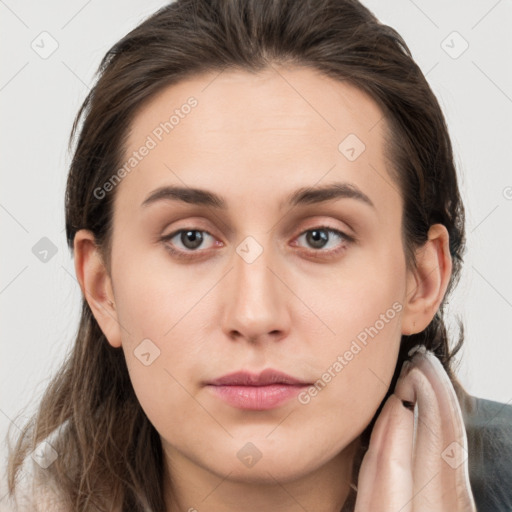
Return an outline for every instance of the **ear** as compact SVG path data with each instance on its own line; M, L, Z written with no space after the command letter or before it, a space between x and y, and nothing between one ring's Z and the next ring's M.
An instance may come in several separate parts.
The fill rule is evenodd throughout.
M428 326L438 309L444 297L450 278L452 270L452 262L449 247L449 234L445 226L441 224L435 224L430 227L428 234L428 239L422 247L416 252L417 268L408 272L407 280L407 292L404 311L402 318L402 334L409 335L420 332Z
M113 290L111 280L98 247L95 242L94 234L88 230L82 229L75 234L74 243L74 258L76 275L83 293L99 326L110 344L116 348L121 346L121 330L117 315Z

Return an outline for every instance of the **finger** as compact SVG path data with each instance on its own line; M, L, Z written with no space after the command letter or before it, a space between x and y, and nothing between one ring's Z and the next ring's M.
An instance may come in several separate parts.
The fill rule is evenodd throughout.
M451 382L440 362L432 352L421 350L413 356L411 368L407 375L397 382L395 392L400 398L417 402L417 426L414 453L414 488L413 510L424 512L463 512L476 510L469 481L467 462L467 440L459 403Z
M401 400L396 395L391 395L387 400L374 426L371 437L369 447L362 461L358 479L358 489L355 507L355 512L395 512L399 510L403 512L412 512L412 494L413 490L412 471L412 453L414 418L412 412L404 407Z

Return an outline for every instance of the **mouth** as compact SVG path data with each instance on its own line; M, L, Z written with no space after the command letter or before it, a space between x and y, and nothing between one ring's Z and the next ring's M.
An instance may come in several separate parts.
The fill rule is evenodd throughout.
M258 374L254 374L244 371L232 373L206 383L207 388L218 398L236 408L248 410L267 410L279 407L294 397L311 384L279 371L271 369L267 369Z

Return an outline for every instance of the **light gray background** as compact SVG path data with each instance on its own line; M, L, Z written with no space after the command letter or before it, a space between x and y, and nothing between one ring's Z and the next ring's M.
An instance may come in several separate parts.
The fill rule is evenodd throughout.
M90 87L96 67L110 46L165 2L132 0L20 2L0 0L0 44L3 65L0 72L1 136L1 158L0 220L2 244L0 274L1 351L0 356L0 434L3 440L9 423L26 407L18 425L33 411L47 382L74 341L79 316L80 292L64 233L64 190L69 160L67 142L73 118ZM512 217L512 45L509 33L512 22L512 2L504 0L434 0L365 0L366 4L382 21L394 27L403 36L437 96L446 116L455 152L467 214L468 251L462 279L450 302L448 313L462 315L466 328L466 341L460 359L459 376L471 394L507 403L512 400L512 274L510 266L512 259L511 223ZM32 247L43 237L51 239L58 252L44 264L32 253ZM39 36L45 30L59 44L55 52L44 60L30 45L39 45L40 51L51 48L50 36ZM470 47L457 58L453 58L463 47L464 39Z

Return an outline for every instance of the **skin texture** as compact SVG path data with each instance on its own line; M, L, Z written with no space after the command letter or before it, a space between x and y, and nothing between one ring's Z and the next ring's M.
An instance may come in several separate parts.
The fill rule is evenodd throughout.
M75 237L75 269L82 289L101 328L111 345L123 349L133 386L144 411L161 436L176 501L168 484L169 511L195 509L215 511L278 509L282 511L311 510L323 512L339 510L348 493L353 455L358 438L373 416L386 393L395 368L401 335L419 332L430 323L446 291L451 269L447 231L442 225L432 225L427 243L417 251L418 268L407 273L401 235L403 202L383 154L383 113L372 99L354 86L328 78L310 68L270 68L256 75L234 70L204 75L169 86L140 109L133 122L126 147L127 158L143 144L156 127L192 96L199 102L116 187L110 276L107 272L90 232L82 229ZM244 411L231 406L217 398L203 382L241 369L256 373L268 367L314 384L350 348L357 335L377 322L396 303L400 310L356 353L306 405L295 398L268 411ZM289 194L301 187L318 187L343 181L357 186L374 203L374 208L351 197L317 204L279 207ZM223 196L229 206L226 211L174 201L161 201L144 207L140 205L154 189L166 185L203 188ZM201 231L205 239L196 250L185 246L178 233L170 242L160 238L180 229ZM337 148L348 134L356 134L366 149L352 162ZM133 351L147 338L161 351L150 365L143 365ZM315 245L307 231L327 225L355 238L354 242L324 230L325 245ZM236 455L251 442L262 456L249 468ZM248 251L263 250L250 264L237 251L248 235L256 241ZM195 257L177 259L166 249L170 246Z

